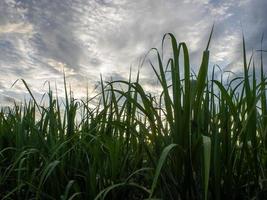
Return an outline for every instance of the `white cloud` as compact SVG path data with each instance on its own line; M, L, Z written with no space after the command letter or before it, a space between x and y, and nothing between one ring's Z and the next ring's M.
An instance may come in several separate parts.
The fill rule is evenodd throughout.
M32 24L20 22L18 23L11 23L4 25L0 25L0 34L26 34L33 35L34 33L33 27Z
M170 31L176 35L178 42L185 41L189 48L193 69L197 70L202 54L207 42L211 26L215 21L215 30L211 45L211 62L225 66L238 59L241 37L241 22L246 25L245 30L248 34L249 44L257 38L257 31L267 30L265 23L261 19L265 14L266 3L262 0L253 3L251 0L237 2L233 0L187 0L183 1L171 0L138 0L134 1L126 0L97 0L93 1L81 0L66 0L63 5L62 0L16 1L0 1L0 64L1 70L0 79L9 84L19 78L26 78L34 88L36 93L42 93L42 85L45 80L57 81L58 88L62 87L62 68L64 68L68 78L77 92L81 96L88 80L93 82L98 80L101 72L105 78L113 74L116 77L127 77L131 64L136 70L141 57L152 47L160 47L163 34ZM150 77L151 72L146 65L142 70L144 77Z

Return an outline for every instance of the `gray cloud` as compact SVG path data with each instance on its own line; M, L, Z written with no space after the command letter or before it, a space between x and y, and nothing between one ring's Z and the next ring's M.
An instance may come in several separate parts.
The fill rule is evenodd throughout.
M234 70L238 69L236 62L241 58L241 48L242 24L246 39L248 49L259 48L261 33L267 31L267 26L265 22L267 4L265 0L254 1L250 0L239 1L231 0L179 0L138 0L134 1L124 0L91 0L65 0L63 4L62 0L6 0L0 2L0 80L4 80L6 85L11 85L17 78L25 78L34 89L37 96L43 92L42 85L45 80L57 82L59 88L63 85L62 76L63 68L76 93L82 92L82 86L86 87L87 83L99 80L99 73L108 78L111 74L116 79L128 78L130 66L133 66L133 71L137 69L141 57L152 47L160 47L162 37L165 32L173 32L177 37L178 42L186 41L190 52L192 68L196 71L200 63L202 52L206 45L211 27L215 21L215 30L211 46L211 64L217 63L226 69ZM142 69L142 74L148 86L155 82L147 80L151 77L151 71L146 64ZM169 46L166 42L165 49ZM153 54L149 57L153 60Z

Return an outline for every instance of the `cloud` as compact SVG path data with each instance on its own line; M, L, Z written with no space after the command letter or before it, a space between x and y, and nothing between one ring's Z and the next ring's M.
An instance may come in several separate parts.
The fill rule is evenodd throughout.
M115 79L128 78L130 66L136 71L141 58L152 47L160 47L163 33L171 32L176 35L178 42L185 41L189 47L192 68L197 72L201 59L202 52L205 48L212 25L215 22L215 30L211 45L211 64L216 63L227 69L237 70L235 63L241 58L241 46L242 26L245 34L248 49L259 47L261 33L267 31L267 26L265 22L267 4L265 0L254 1L250 0L239 1L231 0L179 0L138 0L134 1L126 0L65 0L63 4L61 0L40 0L36 1L20 0L6 0L0 2L0 79L5 81L5 85L11 85L16 79L23 78L33 87L37 96L43 92L43 84L46 80L56 82L59 88L63 86L62 74L63 68L69 81L80 96L86 87L88 82L92 83L99 80L100 73L107 78L112 75ZM151 86L151 69L145 64L141 72L147 84ZM166 40L165 51L170 46ZM170 53L166 51L166 56ZM153 60L153 55L149 56Z
M6 34L10 33L12 34L16 33L21 34L33 34L33 28L32 24L26 24L21 22L19 23L10 23L5 25L1 25L0 28L0 34Z
M247 1L243 1L236 5L234 4L229 7L229 12L232 12L232 16L228 19L222 21L219 25L223 24L223 30L219 27L221 34L220 33L216 39L215 37L214 43L220 43L219 47L215 48L216 53L214 57L217 58L221 56L219 62L225 70L238 71L240 72L242 69L242 63L243 59L242 50L242 34L244 34L245 39L248 58L252 54L252 50L260 49L261 39L262 34L267 32L267 25L264 20L267 16L266 11L267 6L267 2L263 0L253 1ZM263 47L266 47L267 43L266 38L263 42ZM254 57L257 58L257 52ZM216 60L214 58L214 63Z

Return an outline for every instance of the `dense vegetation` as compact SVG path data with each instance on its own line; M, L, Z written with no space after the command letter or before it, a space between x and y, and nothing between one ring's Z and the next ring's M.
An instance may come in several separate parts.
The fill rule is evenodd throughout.
M162 90L160 94L153 95L145 91L139 80L139 74L135 79L112 81L105 83L101 80L101 93L92 99L80 100L74 99L65 86L65 99L63 103L50 89L47 94L49 105L37 103L26 82L22 80L32 97L31 101L23 105L16 104L12 107L2 109L0 113L0 199L174 199L267 199L266 175L267 163L267 146L266 133L267 129L266 84L263 68L262 50L261 52L260 66L255 66L251 58L247 62L245 44L243 39L243 74L225 82L214 78L216 67L210 70L212 74L208 80L209 42L203 56L198 75L194 75L190 72L189 53L185 43L177 43L173 34L166 34L163 39L170 38L172 55L165 63L160 52L154 48L149 53L156 55L157 65L150 63ZM91 101L99 101L98 106L90 107ZM259 78L255 75L255 67L261 71Z

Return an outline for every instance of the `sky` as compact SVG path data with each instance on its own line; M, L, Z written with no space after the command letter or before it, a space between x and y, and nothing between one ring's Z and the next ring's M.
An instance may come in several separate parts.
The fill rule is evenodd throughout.
M39 99L48 89L48 81L52 86L57 85L59 95L63 94L63 68L68 82L77 98L85 96L87 86L92 95L102 73L105 80L110 79L124 79L128 77L130 68L136 72L144 56L152 47L160 47L163 34L170 32L174 34L178 42L186 42L189 49L192 70L197 71L201 60L201 54L205 48L212 25L216 24L210 48L210 65L218 64L222 69L237 72L241 69L240 62L242 58L242 30L244 34L249 52L259 49L262 34L266 32L266 38L263 43L263 47L267 49L267 24L265 20L267 16L267 0L262 0L133 0L0 0L0 106L16 100L21 100L27 96L27 91L20 80L12 87L13 83L19 79L23 79L27 82L35 96ZM141 70L142 79L147 88L153 88L155 79L151 74L151 69L145 63Z

